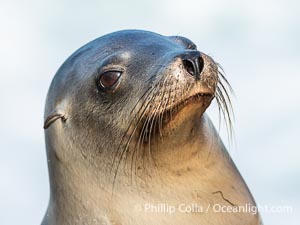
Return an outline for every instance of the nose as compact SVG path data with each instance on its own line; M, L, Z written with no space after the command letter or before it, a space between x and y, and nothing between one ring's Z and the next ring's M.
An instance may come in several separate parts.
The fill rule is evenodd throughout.
M191 50L192 51L188 51L181 55L181 60L182 58L184 68L190 75L194 76L196 80L200 79L200 76L202 71L204 67L204 61L199 51Z

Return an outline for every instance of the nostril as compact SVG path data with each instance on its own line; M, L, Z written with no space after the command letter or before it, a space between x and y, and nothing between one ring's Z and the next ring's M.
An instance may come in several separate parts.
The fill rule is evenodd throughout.
M198 66L199 70L199 74L201 74L204 68L204 61L202 57L200 56L198 60L198 64L199 62Z
M189 60L183 60L183 65L186 70L190 75L195 76L196 71L195 70L195 66L193 62Z

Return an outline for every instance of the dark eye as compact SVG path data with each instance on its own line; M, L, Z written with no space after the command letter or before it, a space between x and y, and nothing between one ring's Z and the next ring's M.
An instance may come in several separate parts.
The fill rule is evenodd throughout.
M99 85L103 88L107 90L111 91L117 87L119 83L119 79L121 76L122 72L118 71L107 71L100 75L99 80Z

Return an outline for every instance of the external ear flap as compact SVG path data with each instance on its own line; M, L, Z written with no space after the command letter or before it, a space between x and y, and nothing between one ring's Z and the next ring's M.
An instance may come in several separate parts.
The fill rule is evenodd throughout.
M44 122L44 124L43 128L46 129L53 123L56 121L56 120L61 118L64 123L67 119L66 115L64 111L60 109L56 109L52 111L47 117Z

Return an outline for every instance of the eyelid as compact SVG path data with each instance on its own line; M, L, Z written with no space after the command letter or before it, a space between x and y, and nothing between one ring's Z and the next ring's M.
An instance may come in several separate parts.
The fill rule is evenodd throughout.
M98 74L100 75L110 71L115 71L123 73L125 70L125 68L121 66L108 64L109 65L100 66L102 67L98 69Z
M103 76L105 74L110 72L114 72L122 74L123 72L124 71L116 70L109 70L101 72L101 74L99 74L99 77Z

